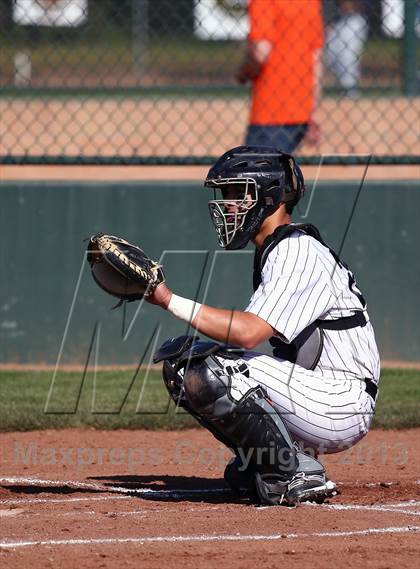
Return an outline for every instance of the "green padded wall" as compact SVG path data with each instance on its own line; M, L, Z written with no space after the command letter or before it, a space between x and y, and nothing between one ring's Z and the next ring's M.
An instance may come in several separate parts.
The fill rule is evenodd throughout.
M208 193L197 183L185 182L95 183L5 183L0 184L0 212L1 230L0 253L1 270L0 291L0 361L5 362L55 364L60 353L60 363L85 363L96 324L96 333L92 351L99 364L131 364L139 362L149 342L158 342L169 336L186 333L186 325L147 303L132 303L123 310L111 310L115 302L93 283L84 256L86 243L82 240L99 231L119 235L142 246L149 255L159 258L162 253L168 282L177 294L192 297L198 292L198 300L228 308L245 307L252 291L252 249L229 253L219 250L207 210ZM365 182L355 208L342 250L342 258L349 263L367 300L383 358L420 362L420 229L418 220L420 212L420 189L416 181ZM303 203L294 221L310 221L319 227L325 239L338 250L358 192L358 182L322 182Z

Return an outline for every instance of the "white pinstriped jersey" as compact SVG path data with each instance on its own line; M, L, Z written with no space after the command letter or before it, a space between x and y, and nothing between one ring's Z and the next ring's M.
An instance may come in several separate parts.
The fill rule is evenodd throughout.
M301 232L297 231L278 243L269 254L262 270L262 282L253 295L246 310L255 314L267 322L274 328L281 339L287 343L293 341L302 330L317 319L331 320L352 315L354 311L363 309L358 293L357 286L348 278L353 276L346 268L339 266L327 248L314 238ZM371 323L368 321L366 326L353 328L346 330L324 330L324 348L317 366L314 371L331 379L360 379L367 378L378 380L380 372L379 356Z

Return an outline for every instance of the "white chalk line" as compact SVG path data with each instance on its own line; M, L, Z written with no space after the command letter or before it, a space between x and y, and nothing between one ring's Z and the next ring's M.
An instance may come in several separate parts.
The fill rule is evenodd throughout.
M415 499L411 499L407 501L401 501L403 502L384 504L388 507L392 508L396 508L408 506L413 507L418 506L420 505L420 501L416 501Z
M84 510L82 511L76 510L64 512L60 512L54 511L54 518L71 517L97 516L103 518L125 517L154 515L161 513L174 512L174 508L160 507L158 508L154 507L152 508L148 508L125 511L110 511ZM51 518L51 510L40 512L32 512L21 510L13 510L5 511L0 510L0 517L11 515L16 511L15 516L21 518L26 517L30 519L34 517L46 517ZM213 506L215 507L184 508L180 511L176 510L180 513L190 513L194 512L200 514L204 512L219 510L227 511L224 506Z
M301 504L306 507L312 506L318 508L337 510L358 510L388 512L405 515L420 516L420 512L401 508L415 507L420 502L403 502L399 504L397 509L393 504L371 505L341 504L324 504L320 505L308 502ZM54 517L71 517L90 516L119 517L138 516L153 515L163 512L174 512L173 508L157 506L152 508L147 508L124 511L107 511L103 512L95 510L73 510L69 512L64 512L54 511ZM207 506L201 507L183 508L181 512L194 512L199 513L220 510L226 511L226 505L219 506ZM51 516L51 511L35 512L31 512L20 510L18 514L20 518L26 516L35 517ZM24 505L25 501L0 501L0 506L10 504ZM270 506L257 507L257 511L261 511L270 508ZM65 500L63 498L62 503L71 502L71 499ZM43 503L49 503L50 501L46 499ZM86 497L85 500L90 500Z
M0 504L4 505L11 504L52 503L62 503L82 501L99 501L123 499L129 499L134 495L152 495L157 497L176 498L185 498L199 494L201 495L230 492L227 488L205 489L198 489L184 490L180 489L170 490L156 490L148 488L128 488L116 486L110 486L98 483L69 480L56 480L42 479L30 477L0 477L0 484L23 484L32 486L49 487L59 487L63 486L77 490L78 489L124 494L121 496L109 496L76 498L56 499L33 499L11 500L0 500ZM420 512L408 510L406 508L420 505L420 502L411 500L394 504L367 505L347 504L324 504L323 507L328 509L343 510L357 510L391 512L407 515L416 516L420 516ZM128 513L125 515L136 515ZM266 509L263 507L258 510Z
M370 528L363 530L359 530L335 532L317 532L313 533L261 535L243 535L239 534L229 535L205 535L157 536L149 536L133 538L100 538L82 539L23 541L0 541L0 548L4 549L37 546L46 546L50 547L55 546L78 545L110 545L126 543L137 544L142 545L150 543L202 542L245 541L270 541L286 539L303 539L314 538L364 536L382 534L390 534L415 533L420 531L420 526L403 526L401 527Z
M129 488L90 482L84 482L69 480L54 480L19 477L0 477L0 484L18 484L43 487L59 487L64 486L73 489L88 490L115 493L138 495L152 494L157 497L171 497L176 498L199 494L230 493L230 490L226 488L202 489L188 489L156 490L148 488Z
M135 496L123 495L117 495L115 496L100 496L84 497L54 498L14 499L10 499L0 500L0 506L4 506L42 504L44 503L51 504L49 503L62 504L84 502L98 502L124 500L131 500L135 499ZM163 508L154 504L153 507L153 511L168 510L170 508ZM226 504L225 504L219 508L222 509L226 509ZM217 509L215 507L211 509ZM199 511L202 511L201 507Z
M93 496L79 497L57 498L32 498L10 499L6 499L0 500L0 506L26 505L47 503L48 504L62 504L84 502L105 502L110 501L110 502L122 500L132 500L136 498L129 495L112 495L110 496ZM384 504L382 505L388 508L393 508L415 507L420 505L420 503L413 500L396 503ZM270 506L258 508L258 510L262 510L270 508ZM328 506L324 504L323 507ZM350 503L348 506L351 507Z
M164 490L156 490L148 488L131 488L102 484L94 482L84 482L76 480L57 480L41 479L30 477L0 477L0 485L5 484L22 484L32 486L46 486L57 487L64 486L73 489L79 489L114 493L133 494L148 494L161 495L174 494L178 495L189 494L193 494L224 493L231 491L225 487L209 489L192 489L188 490L182 489Z
M368 505L346 504L324 504L323 507L327 509L336 510L354 510L370 511L391 512L395 514L399 514L415 516L420 516L420 512L416 511L409 510L400 506L401 507L390 506L386 504L378 505ZM416 505L409 502L407 502L403 505L406 507L413 507Z
M14 484L44 487L60 487L62 486L74 489L98 491L102 491L125 493L143 494L153 491L147 488L133 489L90 482L84 482L72 480L54 480L33 478L21 477L0 477L0 484Z
M142 544L156 542L199 541L250 541L273 540L282 538L341 537L356 535L366 535L378 533L386 533L417 532L420 528L416 526L403 526L405 527L372 528L365 530L357 530L346 532L325 532L309 534L288 534L257 536L228 535L224 536L162 536L138 538L107 538L103 539L27 541L11 542L0 542L0 548L28 547L34 545L44 545L48 546L63 545L82 545L132 543ZM178 497L198 493L203 494L227 491L223 488L217 489L174 490L170 491L153 490L148 488L134 489L68 480L49 480L33 478L11 477L0 478L0 483L33 485L58 487L63 486L73 487L77 489L87 489L114 492L121 492L125 495L111 496L65 498L9 500L1 500L0 504L60 503L88 501L99 501L125 499L132 499L132 494L172 495ZM372 510L383 511L413 515L420 515L418 512L413 512L407 508L418 506L420 502L413 500L376 506L356 505L325 504L320 507L336 510ZM152 510L135 510L130 512L108 512L102 514L105 516L138 515L156 512ZM61 515L79 515L83 512L66 512ZM90 510L84 515L98 515L96 511ZM203 511L203 508L190 508L191 511ZM205 509L220 509L220 507L204 508ZM158 511L166 509L160 507Z
M0 500L0 505L24 505L46 503L57 503L55 504L64 503L80 502L103 501L130 500L134 498L132 496L124 495L117 495L113 496L100 496L80 497L58 498L43 498L25 499L27 498L19 499L10 499Z

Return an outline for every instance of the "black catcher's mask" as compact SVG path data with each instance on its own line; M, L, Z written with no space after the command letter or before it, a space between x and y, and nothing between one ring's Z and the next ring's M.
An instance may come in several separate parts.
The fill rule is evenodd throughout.
M265 146L239 146L228 151L220 157L209 171L204 186L214 189L215 199L208 202L210 214L218 236L220 246L228 250L244 248L253 235L257 233L264 219L273 213L281 202L295 206L303 195L305 190L302 172L292 156L273 147ZM222 192L219 197L216 192Z

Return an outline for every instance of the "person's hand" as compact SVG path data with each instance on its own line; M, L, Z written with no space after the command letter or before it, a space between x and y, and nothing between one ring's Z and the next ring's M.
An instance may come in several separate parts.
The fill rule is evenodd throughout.
M161 306L163 309L167 309L169 303L172 296L172 292L167 286L164 281L157 286L153 292L146 297L147 302L157 305Z
M255 80L261 72L263 66L267 60L272 50L272 45L270 41L264 39L262 40L248 42L248 45L245 60L236 74L236 79L240 84Z
M261 64L256 61L256 60L252 58L248 58L240 67L236 73L235 78L239 84L243 84L247 82L255 79L259 74L261 70Z
M304 142L312 146L318 145L320 143L321 135L321 131L319 123L313 119L310 119L308 123L308 128L305 137Z

